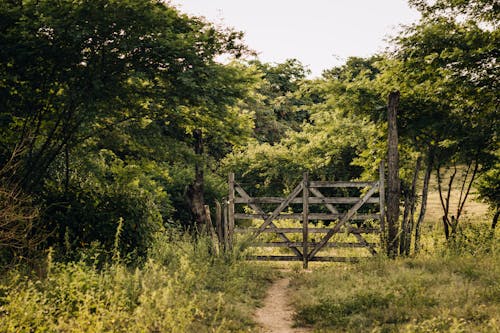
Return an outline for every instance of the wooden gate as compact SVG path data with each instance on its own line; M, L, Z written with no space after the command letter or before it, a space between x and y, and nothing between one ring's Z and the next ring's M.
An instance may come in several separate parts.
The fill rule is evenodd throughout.
M363 235L371 233L380 233L382 243L385 230L384 223L384 167L381 163L379 180L368 182L320 181L309 181L308 174L304 173L302 180L287 197L252 197L235 181L234 174L229 174L228 219L228 226L236 232L252 232L252 239L256 240L261 233L274 233L280 238L281 242L274 242L254 243L253 246L268 247L280 247L289 248L294 255L281 255L251 256L250 259L265 260L303 261L303 265L306 269L309 261L335 261L339 262L358 261L357 257L319 256L318 252L323 249L332 247L341 248L366 248L372 256L376 254L376 243L369 243ZM359 197L336 196L332 197L324 196L322 190L326 188L347 189L357 188L361 189ZM235 221L244 219L259 220L263 221L258 228L244 228L234 229ZM302 228L280 228L274 223L283 219L298 220L302 222ZM351 234L355 237L356 242L330 242L334 235L343 232ZM325 228L309 228L309 221L331 221L330 225ZM302 204L302 213L290 213L283 211L292 204ZM367 204L375 204L378 208L376 212L360 213L360 209ZM327 213L317 213L311 212L311 205L320 205L326 208ZM252 213L235 212L238 205L245 205L251 209ZM375 220L379 222L377 226L373 227L360 226L367 220ZM262 204L278 204L274 210L267 212L262 208ZM291 240L288 235L293 233L301 233L302 238L299 242ZM309 237L311 233L323 235L318 242L311 242ZM340 206L345 207L351 205L349 209L345 208L341 211ZM356 226L351 222L358 222ZM373 196L378 193L378 197Z

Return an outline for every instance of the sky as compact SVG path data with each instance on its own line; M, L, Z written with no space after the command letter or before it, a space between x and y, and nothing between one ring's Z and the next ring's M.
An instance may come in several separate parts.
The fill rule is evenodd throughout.
M209 21L225 27L231 27L244 32L246 45L258 53L260 61L278 63L290 58L297 58L312 71L312 77L321 75L321 71L343 64L348 57L353 56L366 57L384 50L387 45L386 38L396 33L400 24L408 24L418 21L419 15L416 10L409 8L406 0L170 0L182 12L197 16L203 16Z

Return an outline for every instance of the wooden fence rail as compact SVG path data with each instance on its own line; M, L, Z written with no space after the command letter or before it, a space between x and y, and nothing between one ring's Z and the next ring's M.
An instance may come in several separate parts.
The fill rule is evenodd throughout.
M286 248L292 251L292 255L249 256L253 260L273 260L302 261L305 269L309 261L357 262L359 258L353 257L318 256L319 251L326 248L366 248L373 256L377 253L376 249L377 245L384 245L385 233L384 215L385 210L384 173L384 166L382 162L380 166L379 180L367 182L323 181L310 181L307 173L303 173L303 179L292 191L287 197L251 197L236 181L233 173L229 174L228 182L229 186L228 196L223 208L217 203L216 210L216 231L221 247L231 250L235 233L245 233L250 234L253 241L252 247ZM322 189L341 189L356 188L362 194L358 197L354 196L324 196ZM252 228L235 228L235 220L262 220L260 226ZM274 222L283 219L301 221L301 228L280 228ZM338 233L347 233L355 236L356 242L329 241ZM256 238L263 233L275 233L281 241L262 242ZM329 227L313 228L309 226L309 221L330 221ZM380 244L368 241L364 238L363 234L380 234ZM236 205L244 205L254 212L237 212ZM312 207L322 207L329 212L311 212ZM368 220L379 222L373 226L359 226ZM320 239L316 241L310 241L310 234L319 235ZM369 205L368 212L360 213L360 208ZM276 205L271 211L266 211L262 205L268 210L270 206ZM295 234L294 240L290 240L290 234ZM288 206L293 212L285 210ZM212 236L216 233L212 231Z

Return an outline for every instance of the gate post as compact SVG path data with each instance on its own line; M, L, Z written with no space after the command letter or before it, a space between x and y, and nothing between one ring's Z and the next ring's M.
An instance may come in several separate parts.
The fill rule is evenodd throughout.
M303 215L302 219L303 227L303 267L305 270L308 266L308 226L309 204L309 187L308 172L304 172L303 175L303 203Z
M233 245L233 240L235 221L234 222L235 204L234 200L235 196L235 187L234 189L235 178L234 173L229 173L228 182L229 187L228 196L228 238L229 248L232 249Z
M381 237L380 235L381 241L381 247L385 250L387 250L386 236L385 223L385 160L381 160L379 168L379 194L380 216L380 221Z

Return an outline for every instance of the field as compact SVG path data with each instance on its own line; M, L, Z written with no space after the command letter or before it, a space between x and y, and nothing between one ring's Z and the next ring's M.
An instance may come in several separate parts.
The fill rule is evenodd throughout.
M423 253L416 257L390 260L382 256L368 257L357 264L333 263L310 263L310 270L303 270L300 263L263 263L244 260L244 256L253 250L241 250L239 245L231 252L216 257L212 255L209 240L205 238L194 239L177 232L159 236L142 263L133 265L115 255L111 262L103 262L100 258L109 254L96 245L82 252L76 262L61 262L52 251L46 252L46 259L34 273L21 267L5 272L0 281L0 332L261 332L254 315L257 308L262 307L266 291L278 277L287 279L289 286L281 287L293 316L289 326L302 327L300 332L500 332L500 271L499 234L493 235L484 221L487 217L485 205L470 201L463 219L463 233L452 242L445 244L438 212L437 192L432 191L429 204L430 211L424 227ZM328 255L356 255L350 250L329 249ZM350 241L345 234L338 234L336 240ZM295 223L291 221L279 221L286 225ZM286 253L286 249L272 249Z

